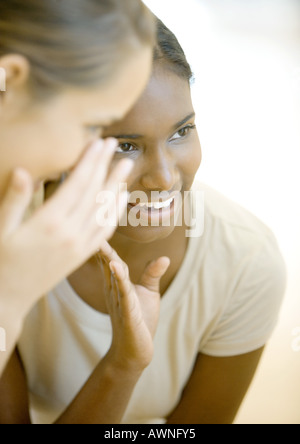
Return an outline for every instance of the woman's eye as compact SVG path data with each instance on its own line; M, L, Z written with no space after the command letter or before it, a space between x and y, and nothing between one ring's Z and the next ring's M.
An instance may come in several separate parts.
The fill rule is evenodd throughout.
M187 136L190 132L192 130L196 128L196 126L194 125L189 125L181 129L176 133L172 136L171 140L177 140Z
M129 153L135 150L135 148L132 144L128 143L121 143L117 148L116 153Z

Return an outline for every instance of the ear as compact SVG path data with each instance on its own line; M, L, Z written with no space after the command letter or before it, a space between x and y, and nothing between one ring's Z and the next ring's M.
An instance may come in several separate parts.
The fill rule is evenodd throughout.
M4 68L0 66L0 92L2 92L6 91L6 72Z
M5 92L10 88L16 88L20 87L25 86L28 81L30 72L30 64L27 58L21 55L15 54L10 54L0 57L0 66L2 74L2 78L4 75L5 85Z
M0 112L4 106L11 103L15 106L21 102L21 92L23 93L27 90L26 85L27 86L30 74L30 64L27 58L21 55L15 54L7 54L7 55L0 57L0 90L1 88L0 97ZM19 98L16 101L16 95Z

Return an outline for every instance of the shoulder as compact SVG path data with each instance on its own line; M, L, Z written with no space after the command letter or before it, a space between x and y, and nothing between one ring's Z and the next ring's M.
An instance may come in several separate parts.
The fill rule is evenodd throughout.
M201 193L204 204L205 218L218 223L229 229L247 231L259 237L274 237L272 231L260 219L243 207L229 198L205 184L196 181L193 187L193 193L197 192Z
M205 184L197 182L193 185L194 202L198 199L202 199L203 210L204 214L204 227L203 234L204 240L209 241L210 244L217 244L222 245L223 249L244 251L244 247L248 251L260 250L265 247L271 249L280 255L278 244L273 232L269 227L256 216L242 206Z
M202 183L195 183L193 189L202 193L204 216L204 226L203 235L199 242L205 251L202 266L206 267L205 262L209 264L215 272L219 271L226 281L232 283L238 280L250 286L261 285L263 280L266 283L273 283L272 287L278 288L281 295L286 283L286 267L276 238L271 229L258 218L246 209L226 197L219 192ZM196 193L194 199L198 198Z
M286 266L276 239L271 229L249 211L211 188L203 184L196 184L195 188L203 193L204 205L204 228L203 235L199 242L199 251L203 251L202 258L199 269L199 282L203 289L203 297L213 308L213 319L210 324L210 329L202 340L200 350L206 354L216 356L231 356L250 352L263 346L269 338L277 322L279 312L285 292L286 284Z

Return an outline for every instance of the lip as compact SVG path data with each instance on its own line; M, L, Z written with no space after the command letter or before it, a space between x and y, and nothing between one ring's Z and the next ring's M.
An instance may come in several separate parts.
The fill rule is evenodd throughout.
M160 197L159 200L152 200L150 196L149 199L145 201L141 201L137 203L135 202L130 202L130 196L129 199L129 204L131 207L140 206L142 207L149 204L154 204L152 205L159 204L164 204L171 200L174 200L181 192L181 190L176 190L178 191L173 191L169 193L167 192L158 192L160 196ZM162 199L161 195L164 195Z
M147 203L132 204L130 203L127 205L131 208L135 208L137 211L141 211L149 213L153 213L164 210L167 210L174 204L175 198L162 202L150 202L155 206L153 206L149 207Z
M177 191L171 193L169 198L164 200L147 202L142 202L143 206L138 203L128 203L128 209L129 213L133 212L134 216L140 221L142 226L159 226L163 224L167 227L169 222L171 226L171 223L174 217L175 211L175 207L176 197L179 197L181 195L181 191ZM153 203L151 204L159 203L163 204L167 202L170 201L170 205L159 209L152 207L148 208L145 204Z
M176 196L172 196L174 197L171 197L166 200L157 201L145 202L133 203L129 203L129 204L132 208L137 207L141 210L153 210L153 211L162 209L170 207L173 202Z

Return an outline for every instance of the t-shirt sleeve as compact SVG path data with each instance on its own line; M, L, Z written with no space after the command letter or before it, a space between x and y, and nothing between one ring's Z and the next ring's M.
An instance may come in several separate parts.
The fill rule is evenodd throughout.
M286 267L275 240L271 235L256 247L251 254L245 261L245 265L237 279L237 283L230 297L223 312L205 343L201 345L201 353L218 357L234 356L251 352L265 346L276 326L286 287Z

